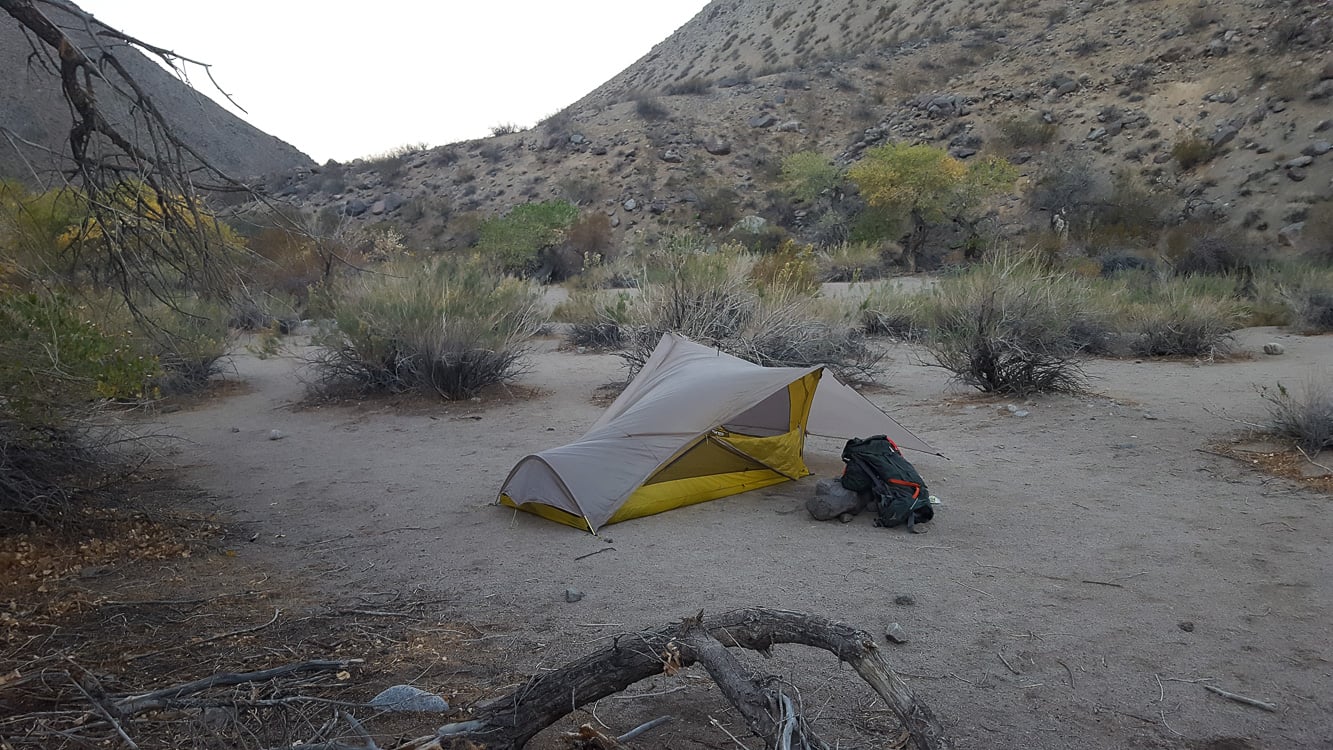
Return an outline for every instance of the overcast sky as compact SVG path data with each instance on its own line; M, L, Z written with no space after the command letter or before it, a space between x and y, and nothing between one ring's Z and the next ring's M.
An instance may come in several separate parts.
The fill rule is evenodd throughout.
M647 53L704 7L708 0L578 0L574 2L531 0L385 0L352 3L324 0L230 0L224 3L189 0L76 0L80 6L103 21L141 39L213 64L215 78L250 113L242 116L260 129L286 140L321 162L331 158L345 161L409 143L440 144L488 135L490 127L504 122L528 126L580 98ZM193 80L203 90L210 88L202 74Z

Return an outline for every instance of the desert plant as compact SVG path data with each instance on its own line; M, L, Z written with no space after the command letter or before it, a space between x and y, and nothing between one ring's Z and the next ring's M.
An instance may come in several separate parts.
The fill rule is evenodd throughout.
M1263 261L1263 252L1261 247L1244 234L1231 227L1196 223L1188 223L1171 229L1165 234L1166 256L1177 274L1205 274L1222 275L1245 270L1250 271Z
M1283 294L1291 313L1291 326L1299 332L1306 334L1317 334L1333 332L1333 285L1323 287L1291 289Z
M711 88L711 83L706 79L700 76L693 76L682 81L668 85L665 92L670 95L701 95L707 93Z
M935 364L950 371L958 381L986 392L1023 396L1037 393L1082 391L1086 381L1079 359L1087 346L1090 330L1103 330L1097 311L1090 309L1086 283L1072 275L1049 271L1033 256L999 253L962 274L944 279L922 302L920 318L929 332L925 345Z
M869 335L883 335L903 340L914 341L920 339L927 333L921 318L925 295L905 292L899 284L892 281L885 281L876 285L859 303L857 312L862 329Z
M1196 132L1181 138L1173 146L1171 152L1172 156L1183 170L1188 170L1212 160L1218 154L1217 149L1208 138Z
M636 98L634 109L636 115L645 121L652 122L663 120L669 117L670 111L654 98L647 97Z
M999 126L1001 142L1011 150L1017 150L1043 147L1052 142L1058 132L1058 126L1035 117L1022 118L1012 117L1001 122Z
M695 204L700 222L703 226L712 229L731 227L740 217L740 196L736 191L728 187L720 187L700 192Z
M1208 296L1189 292L1186 288L1172 286L1165 289L1157 300L1140 304L1129 311L1127 324L1128 348L1132 354L1145 357L1196 357L1209 358L1229 354L1233 341L1232 332L1239 327L1244 312L1239 301L1220 296Z
M878 246L866 243L856 243L842 242L834 245L826 245L817 256L820 280L827 282L853 282L877 279L884 274L883 260Z
M520 132L521 128L517 124L510 122L496 124L490 127L490 131L492 136L496 137L514 134Z
M534 284L497 273L485 262L474 258L465 260L443 259L422 265L398 264L381 273L365 273L333 283L325 293L337 327L319 337L322 348L312 362L319 386L327 393L349 386L361 391L436 393L447 399L471 398L486 387L510 381L524 371L524 341L543 321L540 293Z
M1300 395L1294 394L1279 382L1275 388L1259 387L1259 394L1268 404L1268 426L1275 435L1292 441L1299 449L1312 456L1327 448L1333 447L1333 377L1325 377L1319 381L1312 379L1306 383Z
M808 246L803 246L791 239L785 239L774 252L765 254L755 261L750 272L750 278L761 292L773 287L801 294L813 294L819 290L820 282L817 261L813 248Z
M1300 240L1306 254L1313 261L1333 266L1333 199L1326 199L1310 206Z
M552 318L568 325L565 335L566 340L574 346L607 351L620 349L625 343L624 328L628 321L631 298L627 292L617 292L613 298L608 298L608 294L597 290L580 289L572 293L569 299L559 305L553 313Z
M782 178L792 195L800 201L812 201L826 191L836 188L842 182L842 173L829 159L814 151L801 151L789 155L782 160Z
M561 238L563 232L578 216L578 208L564 201L549 201L540 203L529 203L516 206L503 216L485 220L479 228L476 249L483 256L500 264L505 271L512 273L531 272L540 251L557 243Z

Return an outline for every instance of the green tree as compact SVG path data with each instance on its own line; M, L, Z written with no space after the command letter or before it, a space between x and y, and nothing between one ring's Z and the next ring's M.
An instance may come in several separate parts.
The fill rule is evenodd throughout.
M808 203L818 197L823 191L837 187L842 182L842 172L828 159L815 151L802 151L791 154L782 160L782 177L793 196Z
M530 271L542 250L558 243L566 230L578 216L578 207L563 201L548 201L539 203L527 203L514 207L506 215L486 220L480 227L477 248L483 256L496 261L508 272Z
M967 164L939 148L923 145L889 144L868 150L862 159L848 169L848 176L857 186L868 205L897 216L908 225L904 240L904 256L913 271L924 249L927 229L950 221L970 227L975 223L973 215L985 197L1009 189L1017 178L1017 170L1005 160L994 157L984 157Z

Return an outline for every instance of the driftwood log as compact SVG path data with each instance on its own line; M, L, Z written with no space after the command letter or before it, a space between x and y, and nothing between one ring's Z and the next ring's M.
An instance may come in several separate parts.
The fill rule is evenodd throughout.
M618 692L643 679L701 663L715 680L755 734L761 737L769 748L826 748L801 719L794 701L768 682L751 680L726 648L737 647L766 653L777 644L799 644L828 651L855 670L900 718L915 750L944 750L951 747L938 720L888 665L871 634L824 618L788 611L752 608L706 617L699 616L655 630L621 635L608 647L550 672L535 675L513 693L476 708L473 720L442 726L434 736L420 738L401 746L396 750L451 750L455 748L484 748L488 750L519 750L538 733L578 708Z

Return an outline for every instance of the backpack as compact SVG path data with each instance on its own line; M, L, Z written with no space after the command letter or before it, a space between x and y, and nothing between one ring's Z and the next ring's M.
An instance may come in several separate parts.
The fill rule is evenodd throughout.
M852 491L871 493L877 505L876 527L892 527L906 524L910 531L915 531L914 524L928 522L933 518L934 510L929 501L929 492L923 479L894 442L882 434L865 439L853 438L847 442L842 454L842 459L846 465L841 480L842 487Z

